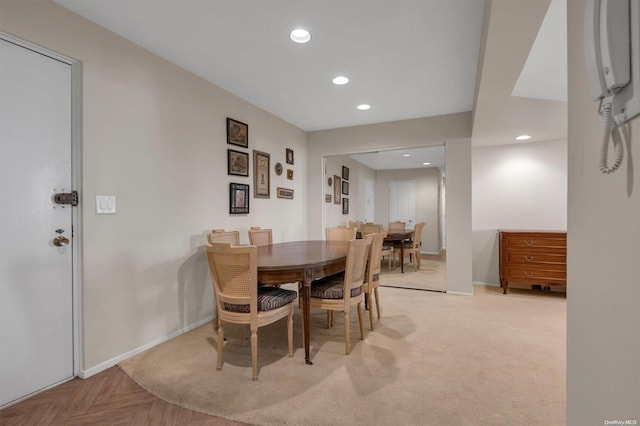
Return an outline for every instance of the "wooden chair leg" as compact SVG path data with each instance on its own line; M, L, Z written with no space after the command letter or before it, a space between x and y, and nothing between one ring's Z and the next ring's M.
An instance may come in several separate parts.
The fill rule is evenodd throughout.
M360 335L360 340L363 340L364 338L364 331L363 322L362 307L360 302L358 305L357 303L357 308L359 321Z
M381 310L379 300L378 287L374 288L375 298L376 305L377 317L379 320L381 317Z
M223 325L221 321L218 322L217 339L217 361L216 370L221 370L222 362L222 356L224 336L224 329Z
M258 377L257 372L257 356L258 342L257 329L251 329L251 350L252 364L253 376L251 380L256 381Z
M293 304L291 304L289 315L287 319L288 337L288 341L289 357L293 357Z
M350 333L349 324L350 320L349 316L349 312L348 310L344 312L344 322L345 344L345 353L348 354L350 353Z
M369 314L370 326L370 330L374 330L373 319L373 308L374 310L373 303L373 298L375 297L376 301L376 305L377 303L377 296L374 296L374 294L373 292L369 293L370 294L369 301Z

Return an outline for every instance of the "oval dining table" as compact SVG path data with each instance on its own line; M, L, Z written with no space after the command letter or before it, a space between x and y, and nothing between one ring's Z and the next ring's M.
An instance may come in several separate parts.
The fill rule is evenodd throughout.
M297 282L302 283L301 290L304 346L306 363L312 365L309 352L310 334L310 286L313 281L341 272L345 270L349 242L341 241L311 240L280 243L258 247L257 273L259 283L264 284L277 284Z

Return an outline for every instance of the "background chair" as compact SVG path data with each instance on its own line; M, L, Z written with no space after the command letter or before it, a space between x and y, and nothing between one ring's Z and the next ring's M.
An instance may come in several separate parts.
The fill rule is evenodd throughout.
M360 231L362 235L365 235L382 231L382 226L381 224L369 223L365 223L360 226Z
M401 232L405 232L406 228L406 223L401 221L395 221L389 223L388 232L391 233Z
M373 300L374 298L378 320L381 316L381 313L379 300L378 289L380 283L381 257L384 239L386 232L383 233L377 233L369 234L372 236L369 254L366 278L366 283L362 286L366 299L368 296L368 301L370 325L370 329L374 330L373 319Z
M343 227L326 227L326 240L332 240L349 241L355 239L357 230L355 227L347 227L341 226Z
M208 234L208 242L211 244L215 242L227 242L234 246L240 246L239 237L239 231L224 231L224 229L213 229L212 232Z
M367 239L353 240L349 242L349 246L344 277L331 276L311 284L311 307L325 309L330 313L341 310L344 314L345 354L350 354L350 323L349 310L352 305L356 305L357 309L360 328L360 338L363 339L362 303L364 294L362 288L365 278L365 273L371 241ZM329 327L332 326L332 315L329 315Z
M381 252L381 258L387 257L388 266L388 270L390 271L392 270L392 266L393 264L393 269L395 269L395 249L392 243L385 244L383 243L383 244ZM385 238L387 234L387 231L382 232Z
M251 333L252 380L257 380L257 355L258 341L257 332L258 328L272 323L287 316L288 350L289 357L293 355L293 302L297 297L296 292L275 287L257 286L257 246L243 246L233 247L228 243L214 243L207 246L207 255L216 298L218 312L217 361L216 369L221 371L222 363L222 352L224 340L224 323L249 324Z
M421 222L416 224L414 232L414 237L412 241L408 242L404 242L404 254L407 255L408 254L413 257L414 270L417 271L420 267L421 260L420 255L421 242L422 236L422 232L426 222ZM404 263L404 258L400 260Z
M262 229L259 227L251 227L248 232L249 240L251 245L259 246L272 245L272 229Z

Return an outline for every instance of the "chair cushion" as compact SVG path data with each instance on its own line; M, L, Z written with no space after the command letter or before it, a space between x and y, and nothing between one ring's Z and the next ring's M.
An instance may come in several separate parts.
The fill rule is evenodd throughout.
M313 283L310 290L310 296L314 298L331 299L339 299L343 298L344 283L343 280L338 277L329 277ZM361 292L361 287L351 288L351 297L357 297Z
M292 302L296 299L297 295L295 291L283 289L278 287L260 286L258 289L257 303L258 307L258 311L269 311L286 305ZM246 313L250 313L250 305L246 304L242 305L236 304L224 303L225 310L233 312Z

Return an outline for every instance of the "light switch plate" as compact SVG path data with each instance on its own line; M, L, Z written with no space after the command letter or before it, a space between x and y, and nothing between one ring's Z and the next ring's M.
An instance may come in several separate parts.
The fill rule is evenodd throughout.
M96 197L96 214L116 214L116 196L104 196L100 195Z

